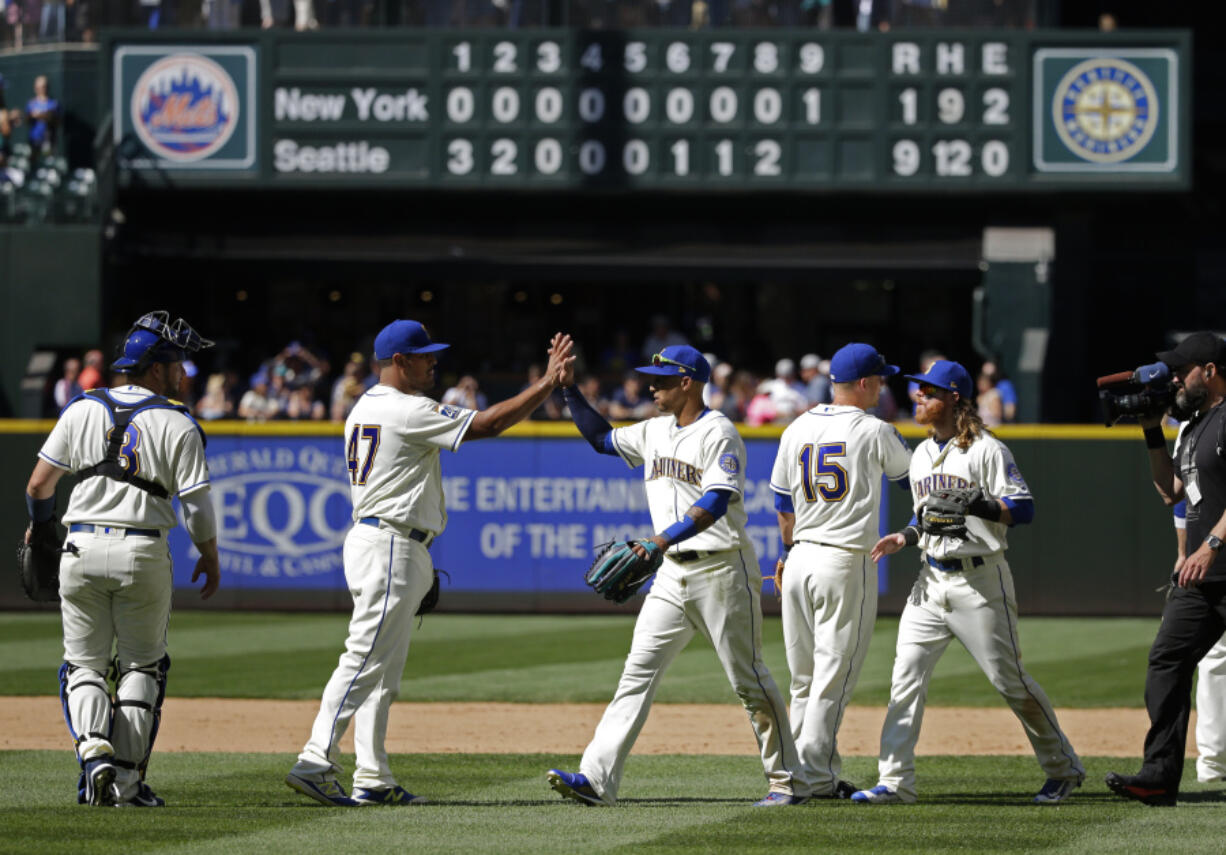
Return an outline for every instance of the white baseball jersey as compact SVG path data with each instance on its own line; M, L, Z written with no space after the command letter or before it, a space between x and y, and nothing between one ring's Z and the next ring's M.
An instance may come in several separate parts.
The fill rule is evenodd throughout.
M677 545L671 551L705 550L714 551L734 549L750 542L744 530L748 518L742 500L747 455L744 444L731 421L719 411L706 410L696 421L681 428L673 415L658 416L612 432L613 445L623 459L632 467L643 465L649 509L655 529L660 532L684 516L687 510L708 490L723 490L732 493L727 512L709 528Z
M424 395L408 395L384 384L376 384L357 401L344 424L354 521L367 517L376 517L393 525L420 529L435 535L443 532L447 518L441 481L440 450L456 451L477 411L450 405L443 405Z
M131 419L120 454L121 462L133 473L163 486L171 496L187 494L210 485L203 440L196 424L182 412L164 407L141 411ZM66 524L87 523L126 528L172 528L178 523L170 498L159 498L140 488L109 477L97 476L80 481L73 489L62 521ZM86 396L66 408L39 452L39 457L59 469L74 472L102 461L107 454L108 434L113 424L111 413L103 403ZM134 405L154 395L150 390L132 385L110 389L111 398L122 405Z
M772 472L770 485L776 493L792 496L795 516L793 539L869 552L878 539L878 519L882 474L894 482L907 476L911 458L910 448L894 427L854 406L819 405L805 412L784 430Z
M1000 440L984 432L964 451L951 440L940 447L932 437L921 443L912 457L910 475L914 509L917 513L931 491L947 488L981 487L987 499L1032 499L1031 494L1009 450ZM919 545L927 555L937 559L990 555L1007 549L1007 525L973 516L966 516L968 535L965 539L923 534Z

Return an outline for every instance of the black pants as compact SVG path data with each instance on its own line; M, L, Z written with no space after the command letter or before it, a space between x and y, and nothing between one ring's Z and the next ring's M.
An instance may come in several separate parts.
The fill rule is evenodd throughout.
M1139 777L1177 793L1183 769L1192 697L1193 676L1198 663L1222 636L1226 626L1226 580L1217 580L1189 589L1175 588L1165 605L1161 625L1150 650L1145 690L1145 700L1151 724L1144 744L1144 759Z

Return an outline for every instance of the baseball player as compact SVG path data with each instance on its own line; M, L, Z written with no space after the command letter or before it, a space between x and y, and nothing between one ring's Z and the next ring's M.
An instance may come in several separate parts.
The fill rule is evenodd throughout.
M791 726L801 761L797 774L806 792L816 796L848 798L857 788L839 779L842 764L837 748L837 732L866 656L877 611L876 568L869 555L877 539L882 475L905 486L912 452L895 428L864 411L877 403L886 377L899 373L871 345L852 342L832 356L833 404L819 404L798 417L783 433L771 477L784 552L775 572L782 577L781 595L784 638L791 678Z
M915 753L930 676L946 647L954 637L962 643L1021 721L1047 779L1032 801L1051 805L1065 800L1084 779L1084 768L1058 723L1048 697L1023 668L1017 640L1017 616L1013 582L1004 554L1007 527L1033 520L1033 498L1007 447L983 427L972 401L973 381L959 363L938 359L924 373L907 377L917 383L916 418L930 432L911 457L910 480L916 516L902 532L885 535L872 549L874 561L910 545L919 545L922 557L919 575L900 620L890 699L882 731L878 786L853 794L853 802L876 804L916 802ZM982 496L970 505L961 536L928 534L924 504L931 493L949 488L980 488Z
M433 341L421 323L400 319L384 327L374 340L380 380L357 401L346 420L344 438L350 477L354 524L342 547L345 574L354 604L344 653L324 690L321 705L309 739L287 777L288 786L327 806L410 805L425 801L399 786L390 768L385 743L388 715L397 694L410 642L414 614L435 580L429 545L444 529L447 521L440 469L440 450L456 451L462 442L493 437L527 417L559 386L563 370L573 363L571 338L559 333L552 338L545 375L512 398L481 411L441 404L426 395L436 385L436 353L450 346ZM353 718L356 765L351 799L337 780L339 742Z
M78 786L78 802L96 805L159 807L165 803L144 781L158 727L170 664L166 639L172 592L172 567L165 533L177 524L171 497L179 497L187 530L200 553L191 580L205 577L201 596L207 600L219 587L215 516L210 499L204 435L184 405L165 397L180 386L186 354L212 346L181 319L170 324L166 311L144 314L132 327L111 370L128 375L129 384L88 391L69 402L41 450L26 489L31 523L51 519L56 485L66 471L79 476L63 518L69 533L63 548L59 579L65 659L59 673L63 711L82 771ZM108 686L107 673L114 668L114 698Z
M770 791L757 806L798 805L809 793L796 790L798 761L782 696L761 657L761 577L756 556L745 530L746 516L743 502L746 450L731 420L702 404L703 387L710 377L710 365L697 349L684 344L665 347L638 371L650 375L653 398L662 415L616 430L587 403L567 373L563 394L578 429L599 453L621 456L630 467L643 466L652 525L660 532L650 539L664 554L664 561L638 615L631 648L617 689L582 757L577 774L552 768L546 775L551 786L563 796L591 805L615 805L627 757L645 721L664 670L698 632L711 642L735 692L747 710L759 747Z

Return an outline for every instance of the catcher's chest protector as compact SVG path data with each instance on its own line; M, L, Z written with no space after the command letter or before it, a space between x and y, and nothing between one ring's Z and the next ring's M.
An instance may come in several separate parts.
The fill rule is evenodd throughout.
M122 450L127 440L130 423L137 413L152 409L174 409L191 418L190 410L184 405L162 396L153 395L135 404L127 404L113 400L106 389L94 389L84 393L75 400L87 397L102 403L110 412L113 424L108 433L108 442L106 455L102 461L80 470L77 474L83 480L90 477L103 476L128 483L161 498L169 498L169 493L163 486L133 473L121 459ZM203 442L207 445L207 438L197 424Z

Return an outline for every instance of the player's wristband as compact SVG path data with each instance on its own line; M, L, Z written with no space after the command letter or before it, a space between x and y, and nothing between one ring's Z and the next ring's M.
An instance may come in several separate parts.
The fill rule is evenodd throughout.
M689 538L698 533L697 522L689 516L685 516L665 529L662 533L673 544L680 542Z
M907 546L916 546L920 538L920 533L917 527L909 525L899 532L902 535Z
M1163 430L1160 426L1144 428L1143 434L1147 449L1166 449L1166 440Z
M37 523L49 520L54 516L55 504L55 500L54 496L43 499L36 499L27 493L25 496L28 515L31 521Z

